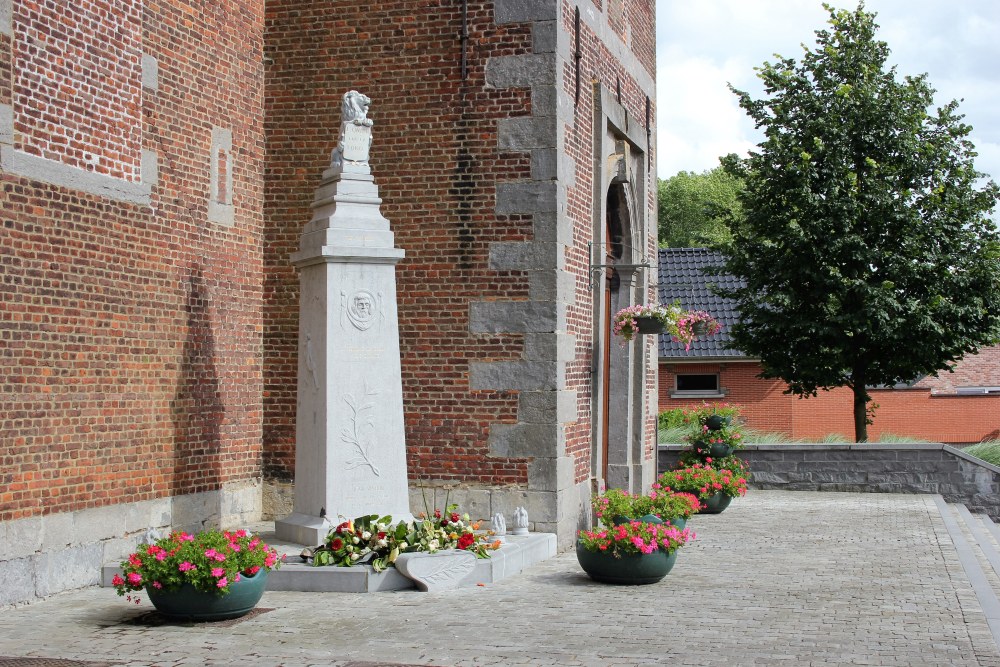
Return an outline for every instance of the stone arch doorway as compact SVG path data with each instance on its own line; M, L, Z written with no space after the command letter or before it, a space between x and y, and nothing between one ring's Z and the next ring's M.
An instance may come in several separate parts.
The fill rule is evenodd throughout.
M647 150L652 137L648 127L635 122L621 105L620 92L598 83L594 89L594 140L593 203L590 252L590 290L592 313L591 382L590 411L591 439L590 464L592 493L603 486L642 493L655 478L655 447L644 439L655 423L656 395L655 372L656 362L653 336L642 336L622 347L613 334L613 315L622 308L655 300L656 220L649 182L653 167ZM582 497L584 514L589 503Z
M602 263L606 265L603 276L599 314L601 347L598 367L599 425L595 456L595 475L609 487L639 491L631 469L634 460L633 441L641 430L641 399L633 387L639 369L632 344L621 347L613 333L613 316L619 310L636 303L636 265L634 237L634 200L625 168L620 168L611 182L605 195ZM640 414L635 414L639 405Z

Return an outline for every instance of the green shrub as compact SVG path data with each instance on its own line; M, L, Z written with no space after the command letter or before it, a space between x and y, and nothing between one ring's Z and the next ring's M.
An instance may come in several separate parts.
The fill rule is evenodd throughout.
M965 453L997 466L1000 466L1000 440L994 440L990 441L986 441L967 447L962 450Z
M658 429L661 431L669 429L676 429L686 426L687 411L682 408L678 408L660 412L658 416Z

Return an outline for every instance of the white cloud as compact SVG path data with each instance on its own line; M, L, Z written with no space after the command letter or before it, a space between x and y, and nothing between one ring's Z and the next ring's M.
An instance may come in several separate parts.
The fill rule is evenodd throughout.
M658 176L667 177L680 170L699 171L717 166L719 156L732 152L743 153L761 139L727 87L728 82L758 98L762 93L753 68L778 54L800 59L803 43L810 47L815 43L815 30L826 28L828 15L819 2L795 0L698 0L657 0L657 42ZM900 76L927 73L930 84L938 90L935 100L938 104L964 98L959 108L974 129L972 138L980 153L976 167L1000 179L1000 73L1000 3L996 0L963 0L945 3L938 0L868 0L865 8L878 13L879 35L892 49L890 63L897 64ZM838 6L854 8L855 2L833 2Z

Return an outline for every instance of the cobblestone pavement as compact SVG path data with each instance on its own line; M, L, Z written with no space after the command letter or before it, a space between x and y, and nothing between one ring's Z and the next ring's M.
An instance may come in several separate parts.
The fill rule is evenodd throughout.
M562 554L498 584L444 593L405 592L374 594L267 592L260 607L274 609L239 623L210 625L143 623L152 607L128 605L110 589L86 589L0 612L0 656L42 657L133 665L368 665L565 665L569 666L682 665L1000 665L1000 652L931 497L907 495L753 491L720 515L695 517L689 525L698 532L698 540L682 550L674 569L659 585L619 587L593 583L581 572L572 553Z

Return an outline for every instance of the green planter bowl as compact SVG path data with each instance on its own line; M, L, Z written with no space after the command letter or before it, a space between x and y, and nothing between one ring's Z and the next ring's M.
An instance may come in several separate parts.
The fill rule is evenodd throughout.
M146 592L151 602L159 613L169 618L199 621L214 621L237 618L247 614L257 605L266 588L267 572L261 568L254 576L241 575L240 580L230 585L230 593L221 596L210 592L204 592L194 588L191 584L185 584L178 590L160 590L147 586Z
M636 519L632 519L628 517L620 516L615 516L612 520L614 525L616 526L629 523L634 520L645 523L661 524L665 522L658 516L652 514L648 514Z
M641 585L657 583L667 575L676 562L677 550L668 555L659 549L649 554L628 554L618 558L605 552L587 550L578 540L576 551L580 566L593 580L603 583L622 585Z
M731 418L728 416L713 414L705 418L705 425L711 430L718 430L723 428L731 423Z
M665 332L665 326L660 320L654 317L638 316L634 318L636 322L637 333L642 334L661 334Z
M667 520L667 524L668 523L679 530L684 530L685 526L686 528L687 519L683 517L674 517Z
M713 443L709 448L711 457L720 458L731 455L733 451L733 447L727 444Z
M718 514L725 510L730 504L732 500L732 497L722 492L718 492L703 501L706 506L700 513L707 514Z

